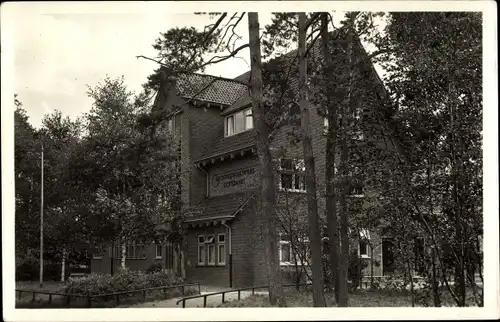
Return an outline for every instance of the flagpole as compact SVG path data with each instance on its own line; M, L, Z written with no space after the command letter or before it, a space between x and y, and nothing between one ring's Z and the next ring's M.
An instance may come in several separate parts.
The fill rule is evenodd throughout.
M44 152L43 141L41 144L41 187L40 218L40 277L39 275L40 288L44 287L43 286L43 218L44 196L43 190L44 182Z

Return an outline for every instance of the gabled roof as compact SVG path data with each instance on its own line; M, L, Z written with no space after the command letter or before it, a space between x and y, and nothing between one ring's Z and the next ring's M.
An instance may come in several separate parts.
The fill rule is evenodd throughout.
M248 203L252 199L255 194L254 190L244 192L217 196L202 199L197 205L194 205L187 209L185 222L208 221L213 220L230 219L234 218Z
M205 150L201 157L195 162L198 162L221 156L225 154L236 153L245 149L251 148L256 145L255 130L249 130L237 134L225 137L220 135L210 146L208 146Z
M230 79L226 79L210 75L206 75L191 73L193 74L182 74L178 76L177 83L177 89L181 97L189 99L193 98L196 95L195 99L198 100L215 103L223 105L230 105L247 91L247 87L241 83ZM204 90L200 93L203 88Z

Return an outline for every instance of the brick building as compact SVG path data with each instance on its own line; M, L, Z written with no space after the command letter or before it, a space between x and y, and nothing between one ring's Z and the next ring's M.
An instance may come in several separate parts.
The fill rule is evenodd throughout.
M251 116L251 103L246 85L250 72L233 79L226 79L208 75L192 74L179 76L175 88L161 87L156 98L154 108L163 110L168 116L168 126L180 141L181 197L185 219L186 233L181 244L154 245L140 249L141 255L136 254L133 244L126 265L138 269L145 269L154 262L162 263L163 267L177 270L190 281L225 286L241 287L266 283L265 256L262 222L258 208L260 174L256 152L256 139ZM300 125L292 119L274 128L270 144L273 158L276 162L278 200L278 213L299 217L294 225L299 225L306 212L305 187L302 143L300 139ZM320 216L324 216L325 190L325 153L326 147L325 120L316 106L310 105L310 116ZM389 239L382 242L379 232L362 230L361 237L369 238L375 246L372 253L366 242L357 242L359 257L376 259L381 264L374 267L373 274L379 276L392 272L391 244ZM283 224L281 228L280 258L284 272L292 269L294 259L289 237ZM383 93L383 86L371 63L363 61L358 67L369 81ZM109 251L92 261L92 271L109 271ZM359 42L357 43L357 55L367 55ZM352 198L361 197L363 191L353 191ZM291 108L289 113L298 115L298 111ZM118 255L114 265L119 266ZM303 237L302 242L307 245L307 240ZM365 274L371 274L368 267ZM293 212L289 209L292 202Z

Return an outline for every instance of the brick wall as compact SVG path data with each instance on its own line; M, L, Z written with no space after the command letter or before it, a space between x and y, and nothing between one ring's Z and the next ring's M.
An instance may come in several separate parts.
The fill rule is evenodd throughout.
M152 264L157 263L163 264L165 260L164 257L160 258L156 258L156 249L154 244L145 247L146 253L146 259L126 259L126 265L129 269L134 270L147 270ZM101 259L91 258L91 272L111 273L111 247L108 247L106 252L103 255ZM114 272L117 273L121 266L121 258L114 258ZM164 256L165 252L163 246L162 255Z
M208 171L209 173L209 186L210 196L214 196L241 192L259 186L260 174L257 157L253 155L249 155L246 157L232 160L221 163L217 163L211 166ZM244 174L234 178L234 180L216 180L222 176L237 172L240 170L253 170L254 173ZM230 184L236 182L242 181L241 183L233 184ZM226 183L230 185L225 186Z
M205 285L214 285L228 287L229 285L229 248L228 244L229 238L227 229L221 225L215 226L212 225L203 227L190 228L186 236L187 242L187 252L186 275L189 282L199 282ZM226 265L198 265L198 235L214 235L216 239L218 233L224 233L225 235ZM218 252L216 252L216 264L217 260Z

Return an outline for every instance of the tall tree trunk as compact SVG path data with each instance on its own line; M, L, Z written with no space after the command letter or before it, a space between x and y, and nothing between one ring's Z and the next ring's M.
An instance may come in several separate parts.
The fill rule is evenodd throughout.
M121 249L121 269L125 269L126 267L126 248L127 246L125 240L122 240Z
M437 270L436 259L436 247L434 246L433 245L431 253L432 259L432 284L433 298L433 302L435 307L439 307L441 306L441 302L439 288L438 274Z
M305 55L306 51L306 28L305 24L306 16L302 11L299 15L299 85L300 105L303 133L303 149L305 165L306 179L306 189L308 208L308 217L309 235L312 261L311 266L312 271L313 305L316 307L322 307L326 306L324 294L324 287L323 270L321 256L321 233L319 225L318 210L316 188L315 168L309 120L309 111L307 93L307 63Z
M252 11L248 16L251 70L250 84L249 88L252 101L252 109L253 121L258 138L257 148L261 172L261 205L262 217L266 223L263 226L265 231L266 259L268 275L269 289L269 296L271 305L285 306L285 301L283 295L283 289L280 262L279 261L277 235L277 221L275 212L276 202L275 182L271 155L269 145L269 130L262 109L262 80L261 55L258 13Z
M327 226L330 248L330 266L336 304L339 300L338 276L339 252L339 232L335 191L335 177L334 179L336 165L335 161L336 157L337 121L337 108L336 104L332 104L329 96L332 92L331 71L332 64L331 57L328 45L329 44L328 23L328 13L323 13L321 18L322 28L322 45L324 64L323 68L324 72L325 92L327 96L326 106L328 123L326 143L325 177L326 187L326 212Z
M341 141L340 139L341 151L340 169L341 175L341 187L342 191L340 195L339 204L341 248L341 253L339 267L339 301L338 306L343 307L348 306L348 282L349 248L348 223L347 202L346 198L350 190L350 181L348 177L348 158L349 154L347 142L348 131L350 124L351 103L352 81L353 81L352 50L353 37L352 33L354 18L357 15L354 12L350 14L347 39L348 45L348 84L346 96L347 98L346 106L342 107Z
M64 282L65 280L66 270L65 272L66 264L66 250L67 249L63 248L62 253L61 274L61 282Z

